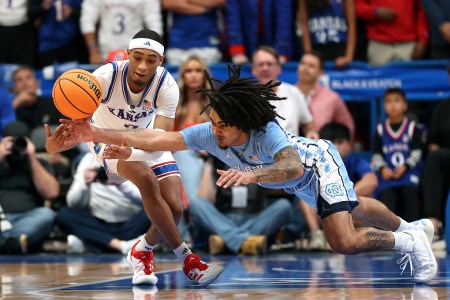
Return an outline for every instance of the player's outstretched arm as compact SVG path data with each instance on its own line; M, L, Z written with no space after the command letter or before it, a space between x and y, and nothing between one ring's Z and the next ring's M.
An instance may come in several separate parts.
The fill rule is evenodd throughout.
M123 136L125 136L129 146L147 151L173 151L184 150L188 149L180 132L167 132L141 128L135 129L131 129L117 130L100 128L93 126L85 119L73 120L61 119L60 122L69 126L70 134L68 141L71 142L74 140L81 141L95 141L108 144L122 145L123 140Z
M302 162L298 153L292 146L287 146L275 154L274 157L275 162L269 167L255 170L253 172L256 177L256 183L273 182L284 182L296 178L303 176L304 171Z
M303 176L303 167L299 155L292 146L287 146L275 154L274 158L275 162L271 166L250 172L243 172L231 168L226 171L218 170L217 171L220 176L216 183L218 186L226 188L234 184L234 186L238 186L242 184L276 182L283 182Z

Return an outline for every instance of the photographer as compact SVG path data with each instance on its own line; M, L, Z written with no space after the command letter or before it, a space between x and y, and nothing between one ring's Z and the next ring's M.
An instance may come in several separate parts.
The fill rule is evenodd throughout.
M11 223L12 227L8 230L2 232L3 238L18 238L22 235L28 235L28 245L31 251L41 250L42 244L52 230L55 216L55 212L50 208L44 206L44 200L52 200L58 196L60 187L56 179L53 175L53 171L51 167L47 162L38 160L35 156L35 147L28 137L29 133L28 127L23 122L12 122L5 126L2 132L3 138L0 143L0 204L3 209L6 219Z
M145 233L151 224L143 209L140 193L137 187L129 181L121 184L117 184L109 180L103 168L91 153L86 153L79 164L71 186L67 194L67 206L60 209L57 216L57 223L63 231L68 234L68 254L74 254L88 252L96 253L109 252L119 252L127 254L139 236Z

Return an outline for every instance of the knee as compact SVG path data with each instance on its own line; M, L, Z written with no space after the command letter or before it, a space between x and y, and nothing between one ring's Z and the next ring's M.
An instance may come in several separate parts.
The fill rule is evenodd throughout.
M183 213L183 205L182 201L178 201L177 204L172 207L171 208L172 214L176 223L178 223Z
M340 254L349 255L358 253L356 241L355 239L350 239L336 238L334 239L329 239L328 241L330 246L335 252Z
M52 208L45 207L41 207L36 209L36 214L37 218L41 220L43 222L52 222L55 220L56 216L56 212L51 209Z

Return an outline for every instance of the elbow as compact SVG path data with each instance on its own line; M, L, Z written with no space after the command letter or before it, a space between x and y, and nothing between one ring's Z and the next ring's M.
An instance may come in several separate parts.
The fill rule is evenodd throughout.
M46 193L45 197L48 199L55 199L59 196L60 192L60 187L59 183L55 183L55 185L53 187L46 191Z
M47 192L46 194L47 194L45 198L52 200L57 198L59 196L59 192L60 190L58 186L57 188L53 189L52 190Z
M298 163L293 164L293 167L292 165L295 174L295 178L299 178L303 176L304 175L304 171L303 164L300 162L296 162Z

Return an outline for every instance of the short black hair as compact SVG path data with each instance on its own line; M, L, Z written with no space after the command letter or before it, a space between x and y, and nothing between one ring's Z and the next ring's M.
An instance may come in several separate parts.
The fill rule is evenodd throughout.
M390 94L397 94L401 95L404 100L406 101L406 96L404 90L398 87L393 87L386 89L383 95L383 98Z
M161 44L163 44L163 42L161 36L156 32L152 30L147 29L143 29L134 35L132 39L143 38L155 40Z
M345 125L341 123L334 122L330 122L325 125L320 129L319 134L320 138L332 141L337 140L344 140L349 141L351 140L351 136L349 128Z
M259 131L263 130L267 123L274 120L277 117L284 119L276 113L275 108L269 101L280 100L285 100L285 97L281 98L276 95L273 89L281 84L281 82L274 82L270 81L264 85L260 83L255 79L251 77L240 78L240 72L241 66L234 66L228 65L228 74L229 78L223 82L217 79L212 79L207 71L204 71L206 78L210 84L211 88L207 89L200 88L197 92L204 93L209 99L209 104L204 108L202 112L209 107L215 110L223 122L229 126L235 126L243 132L249 132L253 130Z

